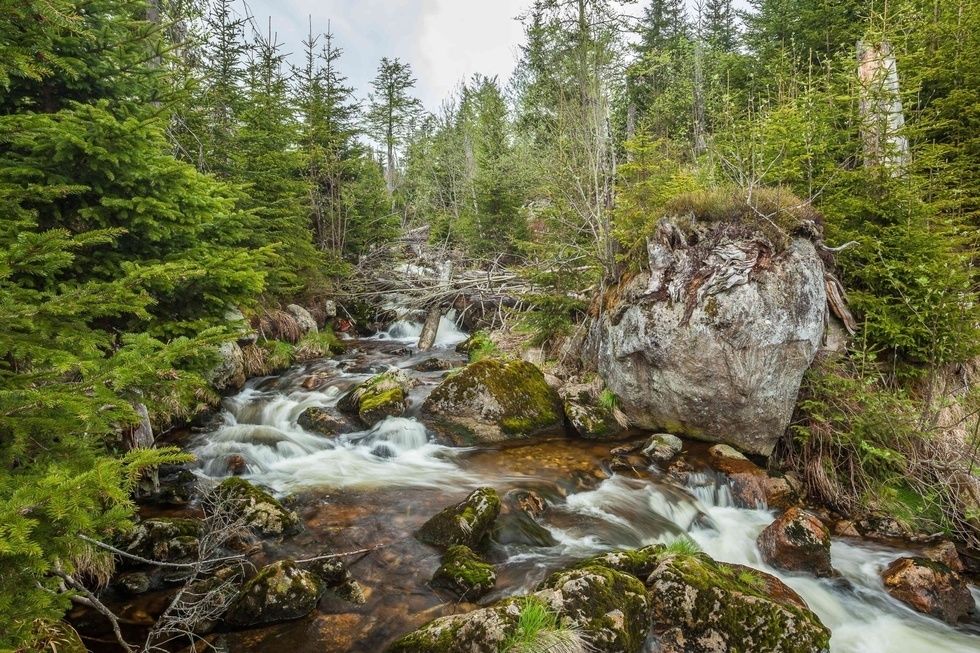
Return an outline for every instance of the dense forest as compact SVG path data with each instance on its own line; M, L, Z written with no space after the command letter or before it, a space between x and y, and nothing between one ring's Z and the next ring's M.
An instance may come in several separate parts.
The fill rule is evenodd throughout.
M417 100L413 67L401 58L382 58L366 98L358 96L345 75L345 45L313 23L303 44L279 43L275 27L232 0L0 0L0 500L0 649L57 651L72 637L64 618L74 603L106 610L96 597L113 570L113 554L93 542L111 542L134 522L138 497L158 469L192 461L180 446L148 446L138 434L180 428L222 400L212 376L221 347L292 304L339 303L354 322L388 253L412 233L460 269L507 271L520 291L505 320L530 345L552 352L610 305L620 283L644 265L649 240L664 215L749 224L781 242L818 228L830 287L838 289L847 351L815 361L805 375L791 424L769 459L770 467L797 471L811 500L845 515L874 510L920 533L941 533L972 550L980 550L976 392L963 380L980 354L980 300L975 267L980 219L980 4L971 0L751 0L744 12L730 0L641 0L626 7L610 0L534 0L520 17L526 34L512 80L473 74L433 114ZM264 357L287 364L337 349L329 328L301 338L259 338ZM942 432L959 429L961 449L940 446Z

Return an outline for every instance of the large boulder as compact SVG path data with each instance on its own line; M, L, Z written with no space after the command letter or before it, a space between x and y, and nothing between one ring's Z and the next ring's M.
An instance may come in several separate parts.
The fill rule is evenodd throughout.
M257 575L244 584L240 592L230 606L225 618L226 622L233 626L252 626L279 622L300 618L312 612L316 606L324 590L322 583L312 572L301 569L291 560L283 560L268 565L260 570Z
M828 650L830 632L796 593L774 577L746 567L716 562L703 554L664 555L646 581L651 597L654 628L659 637L661 653L721 653L747 651L764 651L768 653L820 653Z
M293 532L300 526L300 520L296 513L286 508L267 492L241 478L233 477L224 480L216 487L216 495L219 501L226 504L231 511L243 517L246 525L259 535L277 537Z
M424 543L441 548L447 548L454 545L463 544L475 549L491 530L500 511L500 499L494 488L484 487L474 491L458 504L446 508L425 522L416 533L416 537Z
M562 429L563 421L561 403L554 389L549 386L540 370L526 361L485 358L469 365L446 379L431 393L422 406L422 415L425 422L441 435L460 445L497 442L525 437L546 432L557 432Z
M788 571L805 571L817 576L830 577L839 575L832 567L830 549L831 543L829 530L814 514L794 507L785 512L761 532L757 539L757 543L763 558L766 562L776 568Z
M950 623L955 623L975 612L976 606L968 586L961 576L944 564L926 558L910 557L902 557L892 562L881 574L886 591L894 598L906 604L915 610Z
M432 586L449 590L464 600L474 600L484 595L492 589L496 581L496 573L493 566L484 561L468 547L464 545L454 545L447 549L442 559L442 563L433 576L431 582Z
M340 411L356 416L367 426L371 426L389 416L397 417L402 415L408 406L408 393L413 383L401 370L393 369L377 375L355 386L339 400L337 406Z
M621 399L620 407L634 426L711 441L730 443L744 452L768 455L788 427L803 375L821 346L827 311L824 266L813 243L805 237L777 237L740 222L700 223L692 219L681 226L665 217L647 243L647 253L640 274L626 273L605 299L609 307L593 325L590 347L605 385Z

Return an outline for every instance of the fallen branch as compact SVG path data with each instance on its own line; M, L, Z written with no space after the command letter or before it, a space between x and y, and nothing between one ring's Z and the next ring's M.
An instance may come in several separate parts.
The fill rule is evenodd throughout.
M380 544L373 547L366 548L357 550L339 553L327 554L305 559L298 559L293 562L300 564L308 563L328 559L351 556L354 555L371 552L384 547L384 544Z

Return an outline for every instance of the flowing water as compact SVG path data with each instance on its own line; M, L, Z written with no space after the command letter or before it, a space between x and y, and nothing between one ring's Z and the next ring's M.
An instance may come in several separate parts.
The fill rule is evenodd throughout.
M771 511L733 508L727 487L706 473L690 488L671 484L654 468L629 475L610 473L606 464L611 446L563 438L544 439L507 447L453 448L436 443L415 416L419 405L445 372L416 372L410 368L430 357L462 364L451 348L465 337L450 320L442 320L435 351L421 354L414 349L422 326L408 320L373 338L353 342L344 356L298 367L279 377L252 380L241 393L226 400L223 426L196 439L192 447L200 462L202 474L217 478L226 474L228 456L240 456L247 464L246 478L288 497L305 521L305 531L270 553L273 557L384 546L352 561L352 572L365 588L367 603L361 607L326 598L314 615L304 620L225 635L220 640L228 650L311 652L380 651L394 638L435 617L472 608L440 595L426 584L439 563L439 553L417 542L411 533L430 516L482 484L495 487L502 495L513 490L534 490L549 504L537 523L526 524L510 513L500 516L501 534L488 555L498 568L498 588L481 602L527 591L561 564L608 550L670 541L686 533L715 559L748 565L777 575L798 592L832 631L831 651L854 653L980 651L980 626L974 623L954 628L911 611L884 593L878 572L904 551L841 540L832 543L833 564L852 585L845 589L840 582L777 572L762 562L755 544L756 535L774 519ZM386 419L371 429L328 438L302 430L296 420L308 406L334 408L339 397L353 384L394 365L418 379L406 417ZM303 389L311 375L322 381L316 390Z

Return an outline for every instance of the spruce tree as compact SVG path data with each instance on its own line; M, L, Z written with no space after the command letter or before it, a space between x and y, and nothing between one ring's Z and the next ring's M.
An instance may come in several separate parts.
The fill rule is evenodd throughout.
M397 176L397 151L404 141L411 126L421 110L421 102L410 94L416 83L410 65L395 59L384 57L380 62L377 76L371 83L373 91L370 95L370 103L367 118L373 136L385 149L385 173L386 185L389 195L393 194L396 188Z

